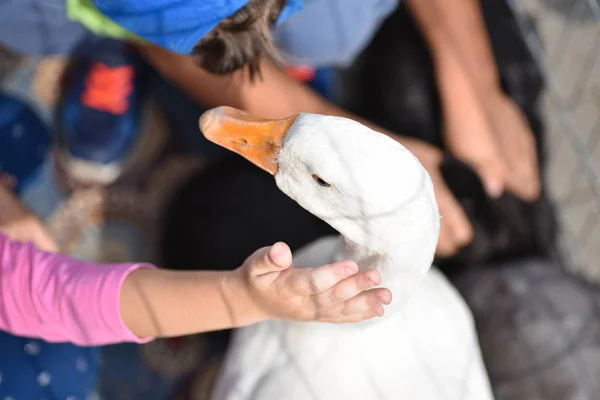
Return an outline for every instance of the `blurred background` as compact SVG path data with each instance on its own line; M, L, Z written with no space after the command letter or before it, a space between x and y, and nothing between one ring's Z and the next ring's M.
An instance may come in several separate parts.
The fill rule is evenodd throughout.
M550 189L560 205L565 245L573 268L583 272L592 279L599 279L594 263L600 255L599 197L600 189L600 115L599 111L600 103L600 8L598 2L591 0L579 1L573 0L539 1L508 1L521 22L521 28L531 50L535 55L544 72L547 89L544 101L544 116L547 122L550 148L548 173ZM539 34L535 34L525 20L524 15L536 16Z

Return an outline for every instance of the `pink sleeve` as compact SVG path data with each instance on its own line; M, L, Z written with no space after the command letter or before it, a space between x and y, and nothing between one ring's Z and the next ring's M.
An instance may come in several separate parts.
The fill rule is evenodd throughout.
M128 274L140 267L155 268L151 265L139 264L121 264L101 265L75 260L61 255L46 253L38 250L32 245L15 242L0 233L0 329L15 335L38 338L51 342L70 342L80 345L89 346L109 344L121 342L146 342L151 339L140 339L127 329L120 316L119 301L120 289Z

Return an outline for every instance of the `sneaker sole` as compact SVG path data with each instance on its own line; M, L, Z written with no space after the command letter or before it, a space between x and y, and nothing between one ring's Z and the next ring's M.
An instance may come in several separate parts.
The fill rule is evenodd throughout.
M67 172L70 178L85 184L93 184L108 185L114 183L121 175L123 171L123 165L119 162L115 162L106 164L102 163L94 162L76 157L72 155L67 151L60 149L58 155L64 168Z

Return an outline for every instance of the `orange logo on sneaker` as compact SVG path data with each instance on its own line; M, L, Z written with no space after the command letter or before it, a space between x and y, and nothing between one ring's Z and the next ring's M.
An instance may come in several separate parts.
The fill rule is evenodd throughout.
M128 108L128 97L131 93L133 89L132 80L134 73L133 67L127 66L110 67L102 63L95 63L91 66L91 70L86 79L85 84L85 88L81 98L83 105L90 108L119 115L125 113Z

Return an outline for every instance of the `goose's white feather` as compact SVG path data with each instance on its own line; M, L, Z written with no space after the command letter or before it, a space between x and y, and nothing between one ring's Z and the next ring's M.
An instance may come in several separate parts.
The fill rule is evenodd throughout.
M440 272L431 267L439 230L439 215L429 175L414 156L398 143L355 122L341 118L302 113L290 128L278 158L279 167L275 177L278 187L302 206L335 227L343 236L320 239L293 255L297 267L314 267L342 258L354 258L362 268L377 267L382 274L382 285L392 290L394 301L386 310L386 317L357 324L342 325L271 321L237 330L212 396L212 400L291 400L322 399L368 400L375 399L439 400L491 400L493 396L482 360L472 317L464 301ZM332 185L327 188L314 183L315 174Z

